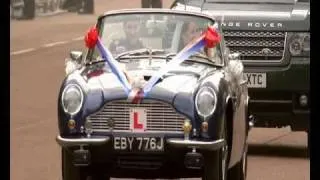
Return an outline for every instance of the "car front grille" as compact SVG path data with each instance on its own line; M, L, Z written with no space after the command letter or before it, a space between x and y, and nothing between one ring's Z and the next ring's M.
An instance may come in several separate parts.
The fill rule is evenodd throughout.
M283 59L285 47L286 32L266 31L224 31L224 37L226 41L226 44L229 48L231 53L240 53L241 60L253 62L257 61L270 62L279 62Z
M96 113L91 115L86 118L92 121L92 127L94 132L108 132L112 129L109 127L113 127L112 130L115 131L126 131L131 132L130 127L130 115L129 113L131 108L136 108L138 107L145 108L147 116L145 132L163 132L182 133L182 125L186 117L176 112L176 110L169 104L165 103L161 101L145 99L142 103L138 104L133 104L125 100L119 100L113 101L106 103L102 109Z

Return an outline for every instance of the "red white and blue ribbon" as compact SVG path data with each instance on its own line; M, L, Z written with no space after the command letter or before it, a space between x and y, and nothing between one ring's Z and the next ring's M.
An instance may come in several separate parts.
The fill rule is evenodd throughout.
M97 47L103 59L105 59L111 70L115 75L122 85L124 89L128 96L128 99L134 103L140 103L143 98L147 96L147 95L152 89L162 76L166 73L172 68L186 60L195 53L200 51L203 47L212 48L217 45L220 41L220 36L214 27L209 27L197 40L193 41L186 45L186 47L181 50L170 62L163 67L149 79L149 81L145 84L143 88L137 89L132 87L127 78L125 74L122 70L119 64L113 57L110 51L106 48L105 48L98 35L96 28L95 27L90 29L85 37L85 43L88 48L92 48Z
M105 59L110 68L113 73L118 79L121 83L123 87L127 94L129 94L131 90L131 86L128 81L125 74L124 73L121 69L121 67L118 62L114 59L110 51L106 48L105 48L98 35L97 29L94 27L90 29L85 37L85 42L87 47L89 48L93 48L96 46L98 49L103 59Z

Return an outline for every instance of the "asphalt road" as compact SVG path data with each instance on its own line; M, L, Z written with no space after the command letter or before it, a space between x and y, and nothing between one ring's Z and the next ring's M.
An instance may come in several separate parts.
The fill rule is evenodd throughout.
M84 50L84 44L82 38L86 31L91 25L95 24L96 16L90 15L79 15L71 13L67 13L56 16L46 17L39 17L32 21L11 21L11 45L10 49L11 53L10 57L11 67L10 77L11 81L11 94L10 113L11 117L10 138L10 146L11 150L10 161L10 175L12 180L56 180L61 179L60 164L60 150L54 139L57 133L57 103L58 89L64 76L64 59L67 57L70 50ZM277 129L267 129L255 128L250 133L249 143L248 180L306 180L310 179L310 161L306 156L307 135L303 132L290 132L289 128ZM99 13L112 9L140 7L140 0L96 0L96 12ZM169 0L164 3L167 8L170 2Z

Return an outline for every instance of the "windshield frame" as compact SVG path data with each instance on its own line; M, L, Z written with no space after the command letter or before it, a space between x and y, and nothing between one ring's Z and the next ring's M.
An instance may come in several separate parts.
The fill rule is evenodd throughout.
M156 9L138 8L134 9L126 9L109 11L99 16L97 22L95 26L98 30L99 36L101 36L101 32L100 30L103 25L104 19L108 17L123 15L134 14L148 14L153 13L164 14L169 15L167 14L177 15L181 15L190 16L194 17L205 18L215 23L217 22L214 18L209 16L205 14L194 12L190 12L178 10L166 9ZM89 64L94 61L92 61L92 57L94 53L94 48L86 48L87 51L84 57L84 64ZM219 43L221 54L221 59L222 63L218 65L220 66L224 66L225 64L225 58L223 54L224 50L224 46L222 45L224 41L223 40ZM219 25L219 31L222 32L222 31ZM223 36L220 37L223 39Z

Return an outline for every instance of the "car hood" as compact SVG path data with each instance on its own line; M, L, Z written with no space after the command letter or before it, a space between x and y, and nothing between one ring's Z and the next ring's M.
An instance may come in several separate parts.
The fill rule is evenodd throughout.
M172 104L180 111L190 117L193 117L193 106L183 106L186 104L193 104L193 92L197 87L203 76L204 77L209 73L213 72L217 68L199 63L188 63L188 65L182 64L165 75L152 89L147 95L146 99L154 99L163 101ZM86 116L99 110L106 102L119 99L127 99L128 97L120 82L114 74L109 69L104 66L93 66L82 69L78 76L72 74L67 81L73 81L75 77L85 92L86 96L84 106L83 116ZM143 76L148 79L152 74L156 73L159 69L128 69L127 72L131 78L136 76L140 77Z
M191 2L186 6L181 4L173 9L178 9L192 11L200 11L204 13L214 17L222 23L222 28L228 30L228 29L241 30L272 30L279 31L277 30L288 31L300 31L309 30L310 25L310 3L297 3L293 0L279 0L268 1L261 3L262 0L211 0L211 3L206 3L201 10L201 2Z

